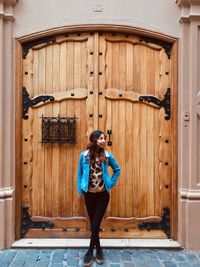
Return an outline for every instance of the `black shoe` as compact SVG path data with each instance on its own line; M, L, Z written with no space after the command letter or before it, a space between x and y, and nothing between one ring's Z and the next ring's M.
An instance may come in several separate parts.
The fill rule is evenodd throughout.
M93 257L93 253L88 250L86 254L84 255L83 260L83 266L90 266L92 263Z
M100 248L102 247L98 248L96 254L96 258L95 258L97 263L100 265L104 263L104 258L102 248Z

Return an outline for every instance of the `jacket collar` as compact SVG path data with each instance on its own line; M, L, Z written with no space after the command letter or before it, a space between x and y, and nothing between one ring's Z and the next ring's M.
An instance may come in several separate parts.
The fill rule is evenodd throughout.
M90 150L85 150L83 153L84 156L87 156L89 151ZM105 152L106 157L110 157L110 155L108 151L106 149Z

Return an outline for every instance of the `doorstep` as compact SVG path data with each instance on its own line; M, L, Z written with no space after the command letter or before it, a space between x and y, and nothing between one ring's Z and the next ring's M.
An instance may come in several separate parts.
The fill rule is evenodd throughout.
M12 248L83 248L88 247L89 243L89 239L72 239L50 238L46 239L40 238L42 239L36 238L25 238L16 241L12 244ZM117 248L156 248L177 249L181 249L181 247L179 243L178 242L171 239L101 239L101 243L102 247Z

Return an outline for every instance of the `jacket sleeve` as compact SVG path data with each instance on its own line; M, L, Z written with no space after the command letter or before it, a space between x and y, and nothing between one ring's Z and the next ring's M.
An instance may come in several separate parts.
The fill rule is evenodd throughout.
M83 170L82 161L83 161L83 157L82 152L79 157L78 167L77 180L77 189L79 193L83 194L83 190L81 188L81 182Z
M112 154L110 154L109 160L109 164L113 170L113 174L111 178L112 184L113 187L116 183L119 177L121 171L119 166L116 160Z

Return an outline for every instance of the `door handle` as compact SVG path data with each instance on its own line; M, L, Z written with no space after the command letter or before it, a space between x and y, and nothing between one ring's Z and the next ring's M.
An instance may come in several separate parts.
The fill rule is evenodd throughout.
M107 130L107 133L109 137L109 139L107 143L108 146L112 146L112 141L110 139L112 132L112 130Z

